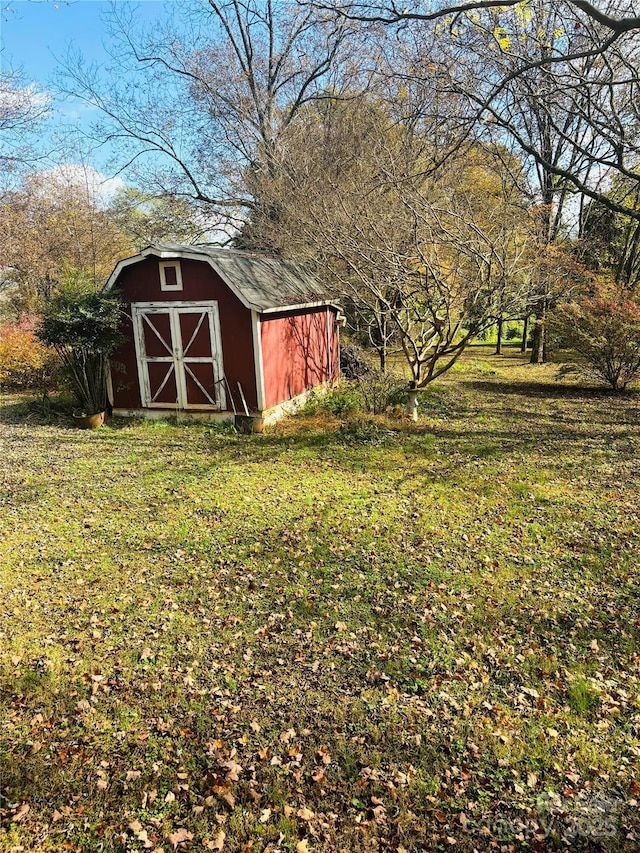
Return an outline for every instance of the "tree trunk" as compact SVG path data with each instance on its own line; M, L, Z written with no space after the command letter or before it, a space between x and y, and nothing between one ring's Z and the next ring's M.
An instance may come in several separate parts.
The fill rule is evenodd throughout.
M503 319L504 318L500 317L497 322L496 326L497 332L497 336L495 354L498 355L502 355L502 346L503 324Z
M521 353L526 353L527 349L527 344L529 325L529 313L523 319L523 328L521 348L520 349Z
M536 309L535 315L536 317L533 332L532 349L530 361L531 364L540 364L545 363L546 359L546 300L543 300Z
M418 391L414 387L410 386L406 407L406 412L412 421L418 421L418 403L417 399Z
M388 341L387 318L379 304L378 305L378 312L375 318L375 325L370 327L369 336L376 349L378 354L380 371L385 374L387 365L387 345Z

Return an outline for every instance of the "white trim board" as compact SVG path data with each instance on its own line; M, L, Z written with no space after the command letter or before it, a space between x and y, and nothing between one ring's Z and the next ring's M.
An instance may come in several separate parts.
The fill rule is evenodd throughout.
M263 411L265 406L265 390L264 367L261 334L261 325L259 313L254 310L251 311L254 363L256 384L257 402L257 407L259 411Z

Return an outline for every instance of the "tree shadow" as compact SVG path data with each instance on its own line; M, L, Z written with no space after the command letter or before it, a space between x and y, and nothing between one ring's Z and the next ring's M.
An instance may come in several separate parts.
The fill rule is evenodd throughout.
M607 389L533 381L503 382L498 379L471 379L459 381L455 390L446 385L438 387L436 397L424 401L421 422L415 425L363 415L351 422L341 419L303 418L291 419L262 434L233 436L224 447L230 458L242 458L243 464L259 464L277 459L291 450L308 451L321 457L331 453L333 464L349 471L371 468L387 471L397 467L395 454L386 450L400 450L412 455L417 465L427 462L430 469L437 457L440 473L447 477L460 472L460 467L474 460L506 459L514 454L532 452L549 457L588 441L597 445L615 445L616 453L625 458L635 456L637 433L628 426L636 423L636 405L640 397L637 391L619 395L609 393ZM76 431L71 415L72 404L51 401L48 407L41 399L17 397L6 397L0 408L0 426L47 427ZM139 420L125 418L110 418L100 432L103 440L114 432L135 429ZM215 436L225 431L214 424L189 422L177 426L210 434L215 446ZM144 421L144 430L153 432L152 423Z
M463 384L477 391L484 391L499 396L540 397L556 400L578 400L593 401L594 399L627 400L638 396L638 392L628 391L624 394L616 393L605 387L595 386L587 386L557 382L552 383L548 382L533 381L505 382L497 380L492 381L482 380L469 380Z

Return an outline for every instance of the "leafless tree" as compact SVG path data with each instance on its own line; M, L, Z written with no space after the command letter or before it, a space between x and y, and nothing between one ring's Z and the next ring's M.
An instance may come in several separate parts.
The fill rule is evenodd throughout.
M343 2L317 3L340 18L351 19L392 30L400 44L420 42L426 34L439 33L435 44L430 36L419 72L423 79L439 77L443 66L457 69L457 83L472 100L468 116L469 133L475 133L479 125L497 123L511 134L525 156L533 159L539 169L571 186L573 190L629 215L639 215L621 199L607 199L602 177L607 172L619 172L634 181L640 180L639 107L640 72L638 66L640 20L628 1L610 3L603 11L586 2L561 1L524 3L472 2L457 4L438 4L426 13L422 4ZM563 136L563 149L571 154L557 163L543 140L538 145L514 123L514 111L531 110L532 99L539 99L544 113L545 102L554 104L555 113L544 116L548 133Z
M209 218L217 214L221 224L236 226L254 202L243 183L247 168L273 170L279 137L306 103L331 89L343 66L350 28L347 22L323 15L313 8L271 0L193 0L172 6L172 18L150 33L138 30L129 10L113 3L110 18L113 39L114 83L104 85L103 69L87 66L78 55L68 56L62 88L101 110L104 119L93 129L96 141L109 140L118 145L120 167L136 174L140 184L157 193L188 197L207 205Z
M436 3L431 11L424 11L421 4L398 4L393 0L384 0L384 2L365 2L349 0L330 0L330 2L318 2L314 4L326 10L330 10L346 18L359 21L393 24L415 21L431 22L450 17L455 18L464 13L487 9L502 9L515 7L521 4L522 0L471 0L461 3ZM620 4L610 4L611 9L603 10L584 0L567 0L567 5L582 13L587 18L599 24L616 38L623 34L640 28L640 17L635 14L632 6L627 4L626 8ZM572 54L568 51L565 58L571 58Z
M50 105L49 98L34 85L26 82L22 74L8 70L0 73L0 172L4 173L5 179L34 164L39 159L37 133L42 122L48 114Z
M444 149L436 166L455 155L461 143L473 139L505 146L526 166L526 184L537 209L538 237L543 255L548 246L578 233L585 201L594 200L617 213L636 219L640 218L633 190L640 180L640 77L635 59L640 41L634 32L615 31L576 9L576 3L534 1L514 8L484 4L445 16L405 12L396 20L403 23L396 40L407 56L403 64L409 77L449 94L449 125L459 128L448 149ZM558 291L558 283L537 277L536 291L531 294L531 303L536 319L532 360L537 363L545 358L545 318ZM615 175L624 177L629 195L608 191ZM375 28L380 26L380 16L376 16ZM347 4L346 11L357 12ZM389 15L383 21L389 27Z
M432 159L427 133L387 112L386 104L368 97L306 112L284 138L278 170L273 177L264 176L254 193L265 201L265 214L254 216L242 237L252 245L262 245L309 260L318 273L355 308L355 324L363 318L383 369L391 341L403 352L411 381L410 401L414 404L417 392L450 368L472 339L503 315L516 316L529 279L531 231L527 227L527 203L493 151L473 144L435 173L430 170ZM277 220L268 215L269 209L278 209Z

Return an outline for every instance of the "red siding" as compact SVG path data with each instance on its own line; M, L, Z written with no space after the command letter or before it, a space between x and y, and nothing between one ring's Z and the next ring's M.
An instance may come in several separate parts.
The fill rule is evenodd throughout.
M119 408L141 408L141 402L130 310L130 302L188 302L217 301L220 321L224 371L238 411L243 409L238 390L238 382L240 382L250 409L257 410L257 405L251 313L228 288L207 262L180 258L183 286L182 291L162 291L160 285L159 258L148 257L123 269L116 284L123 297L128 314L123 323L123 330L126 340L112 359L112 373L114 392L114 407ZM227 400L227 409L232 410L231 400Z
M261 317L261 338L265 391L265 407L269 408L294 397L323 382L337 380L339 372L338 334L335 321L335 310L328 308L309 310L295 315L289 314L265 315Z

